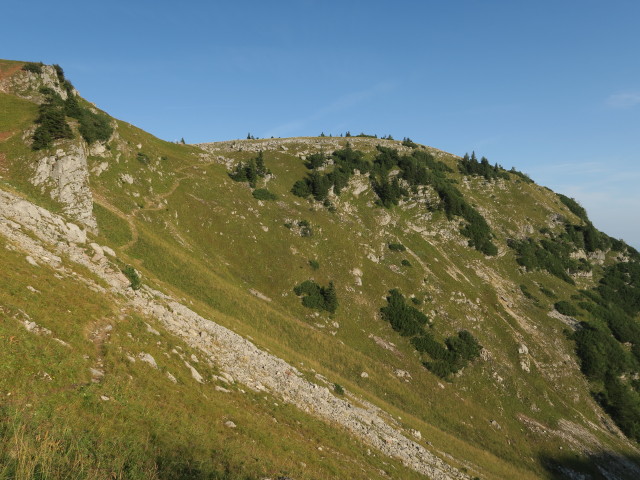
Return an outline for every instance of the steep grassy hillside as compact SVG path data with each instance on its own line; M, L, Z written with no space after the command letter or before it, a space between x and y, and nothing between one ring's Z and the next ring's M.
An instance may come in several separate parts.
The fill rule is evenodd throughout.
M363 137L242 140L196 145L166 143L124 122L108 118L109 138L88 141L81 131L83 115L70 116L66 98L77 98L74 89L57 69L4 61L0 62L0 187L81 225L91 242L114 249L113 266L133 265L144 286L164 292L201 316L240 334L261 349L294 365L304 378L330 390L336 397L386 413L380 418L467 478L637 478L637 442L640 438L640 352L638 252L594 229L578 204L534 183L523 174L412 143ZM255 391L240 383L217 380L225 370L185 337L170 333L152 314L133 309L125 294L110 291L104 278L60 253L66 272L25 261L26 247L2 236L0 307L2 351L0 478L58 478L72 470L69 478L174 478L422 478L404 459L386 456L363 437L353 437L340 419L321 420L322 414L298 408L284 391ZM48 93L43 86L60 93L58 107L72 134L34 151L33 137ZM97 117L104 114L77 96L79 106ZM195 379L186 363L197 369L203 383Z

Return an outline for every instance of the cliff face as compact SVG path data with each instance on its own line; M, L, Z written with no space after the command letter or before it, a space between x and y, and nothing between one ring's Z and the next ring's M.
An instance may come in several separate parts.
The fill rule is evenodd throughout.
M192 478L226 474L230 478L557 478L638 478L637 447L606 414L615 411L591 390L635 389L634 337L603 321L594 299L616 271L616 265L628 265L628 290L635 293L635 251L594 230L579 207L517 173L482 166L431 147L376 138L305 138L231 141L193 146L165 143L123 122L112 121L115 130L107 142L86 142L73 118L66 118L74 138L56 139L49 148L31 150L41 86L69 95L52 67L43 66L40 74L23 70L20 62L0 62L0 104L11 105L12 117L0 122L0 160L0 244L7 253L0 261L4 275L0 289L1 337L11 339L0 360L6 366L28 357L29 361L0 380L8 398L4 439L25 439L21 455L2 442L0 459L9 475L32 475L44 467L54 477L74 462L95 477L105 463L122 478L168 478L187 471ZM586 360L575 353L593 327L624 360L615 386L583 374ZM46 427L53 434L59 453L50 454L37 432ZM627 316L617 316L632 326L638 316L621 300ZM82 442L69 441L64 432L72 431Z
M97 227L97 223L93 213L93 198L89 183L89 174L87 160L87 147L85 143L80 141L74 145L70 145L65 149L57 149L53 155L45 156L38 160L34 176L30 179L34 185L41 187L42 192L48 191L52 199L56 200L62 204L64 213L81 224L95 231Z

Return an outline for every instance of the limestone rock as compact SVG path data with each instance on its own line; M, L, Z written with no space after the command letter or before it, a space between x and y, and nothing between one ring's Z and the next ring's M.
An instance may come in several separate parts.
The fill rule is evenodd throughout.
M158 366L153 356L147 353L142 353L138 354L138 358L142 361L157 369L159 367Z
M120 176L120 180L124 183L131 185L134 183L134 178L129 174L121 174Z
M204 383L204 380L201 374L191 365L189 363L185 361L184 363L190 371L193 378L199 383Z
M31 183L41 187L42 191L48 190L51 198L58 201L64 205L63 210L67 215L93 230L97 229L97 223L93 214L93 199L89 184L89 173L87 163L87 152L83 143L79 143L63 149L58 149L54 155L41 158L37 164L35 174L31 179Z

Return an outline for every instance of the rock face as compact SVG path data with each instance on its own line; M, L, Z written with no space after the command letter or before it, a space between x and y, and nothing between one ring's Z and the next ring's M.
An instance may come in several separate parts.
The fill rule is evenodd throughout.
M80 141L65 150L59 149L51 156L45 156L38 162L35 173L31 180L34 185L40 186L43 191L48 189L52 199L56 200L63 204L64 213L92 230L97 230L97 223L93 214L93 199L89 184L89 173L87 163L87 153L84 143Z
M69 243L82 244L86 242L86 232L75 224L66 222L58 216L53 214L46 210L20 198L0 190L0 215L5 219L11 219L9 225L19 228L20 225L24 226L35 233L38 237L45 241L54 243L62 239Z
M23 98L33 100L37 100L43 96L38 91L42 87L46 87L51 89L59 95L63 100L67 100L67 91L61 87L55 68L49 65L42 65L42 73L27 72L22 70L0 82L0 91L5 92L11 92ZM72 93L76 94L75 89Z
M37 163L34 174L30 180L33 185L41 187L43 193L48 191L52 199L60 202L63 206L64 213L78 222L92 230L97 230L97 223L93 215L93 200L89 184L89 173L87 163L88 147L82 139L70 142L65 142L64 148L58 148L53 155L41 158ZM61 83L55 68L51 66L43 65L40 73L19 70L0 81L0 91L14 94L20 97L41 103L44 97L40 90L44 87L54 91L65 101L69 94L67 90ZM77 95L76 91L72 89L70 94Z

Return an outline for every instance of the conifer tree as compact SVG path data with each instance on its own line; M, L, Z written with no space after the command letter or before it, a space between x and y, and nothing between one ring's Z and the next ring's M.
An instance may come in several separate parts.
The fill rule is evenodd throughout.
M333 281L330 281L328 287L322 289L322 295L324 298L324 309L331 313L335 313L338 306L338 300Z

